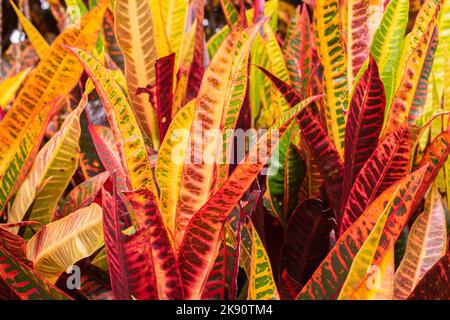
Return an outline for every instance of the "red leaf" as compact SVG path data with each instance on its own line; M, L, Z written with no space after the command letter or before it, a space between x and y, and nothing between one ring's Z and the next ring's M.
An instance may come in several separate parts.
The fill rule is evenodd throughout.
M195 0L196 16L197 21L196 26L193 59L190 67L188 83L187 90L187 101L194 99L197 95L199 91L200 86L204 71L204 52L205 48L204 41L204 14L205 0Z
M95 148L100 159L103 165L112 177L113 174L115 178L120 190L128 190L127 179L120 161L120 156L117 150L117 148L114 142L114 137L110 129L107 127L95 125L89 125L89 131L91 135Z
M297 299L336 299L347 276L354 258L365 241L378 220L379 217L384 210L387 203L391 201L392 205L389 212L389 220L388 224L393 224L392 229L394 231L404 227L395 225L409 218L415 196L421 183L423 174L425 169L421 169L406 177L396 184L392 186L376 199L355 222L351 227L350 227L340 236L335 245L308 282L303 288ZM396 234L394 234L387 240L396 242Z
M157 276L156 279L157 291L159 299L183 299L183 291L181 279L176 259L171 244L168 232L165 227L160 213L156 205L156 200L152 192L144 187L133 192L123 193L133 208L133 212L139 227L138 233L144 233L140 230L148 230L148 234L145 239L150 247L145 254L151 253L149 257L154 267L154 271Z
M422 167L428 165L428 167L418 194L421 196L416 199L415 206L420 202L434 180L447 159L450 153L450 131L447 130L438 135L427 148L424 153L422 160L419 167Z
M280 79L274 75L269 71L260 66L255 66L268 77L277 88L280 93L282 94L286 101L291 107L294 106L299 103L302 99L301 95L293 88L287 83Z
M124 215L122 202L116 193L115 187L113 187L113 195L111 195L102 188L103 228L104 226L104 238L111 283L111 287L115 298L121 300L131 300L132 286L136 284L131 284L129 280L129 272L128 268L133 268L134 266L128 263L125 245L125 236L123 233L125 226L124 220L122 216ZM134 235L134 239L138 237L138 235ZM133 241L137 241L140 239L136 239Z
M127 237L124 247L125 257L125 262L127 265L127 280L133 296L134 297L139 300L157 300L158 298L157 282L155 270L155 266L153 262L153 257L150 230L148 229L140 229L132 235Z
M81 294L90 300L109 300L113 297L108 277L107 272L91 264L83 265L81 279L81 287L79 290Z
M300 5L297 9L295 17L295 24L289 38L286 39L285 48L285 58L291 81L293 84L294 88L304 96L308 96L307 91L308 80L313 69L314 59L314 42L310 20L307 8L304 2L300 13ZM297 78L301 79L299 84Z
M379 76L378 68L374 59L370 56L369 64L366 70L356 85L350 104L346 127L345 140L345 164L343 188L342 199L342 210L344 210L348 195L355 180L362 167L377 147L379 138L383 124L386 101L383 84Z
M290 219L284 238L281 254L281 261L280 272L281 276L285 271L297 283L301 286L305 285L322 260L327 254L329 250L330 242L329 236L332 229L332 223L330 213L323 210L322 201L314 199L309 199L300 204L295 210Z
M225 232L222 233L223 237L218 254L215 260L214 265L209 275L202 294L202 300L224 300L225 298L226 281L227 263L227 247L225 243Z
M314 158L317 162L319 171L325 182L325 187L331 207L334 209L336 215L339 215L340 205L340 196L342 192L342 185L344 168L338 152L333 143L322 126L306 108L300 113L297 119L302 134L312 153Z
M149 101L156 109L160 141L163 141L168 128L171 122L173 95L173 85L175 61L175 53L172 54L157 60L155 65L156 73L156 81L154 85L143 88L138 88L136 94L146 93L149 94Z
M450 300L450 251L448 251L446 255L441 258L423 277L416 286L414 290L407 299L410 300Z
M7 228L15 227L18 224L2 225L0 223L0 246L7 250L10 254L20 262L30 267L32 263L26 258L26 241L21 237L7 230Z
M399 128L379 145L364 165L356 179L351 190L340 221L340 235L344 232L365 210L374 200L376 197L393 184L408 174L410 151L410 135L409 130L405 125Z
M329 199L330 203L336 214L340 213L340 198L344 168L339 154L333 143L325 130L321 124L311 113L307 108L304 108L297 117L297 121L301 130L302 135L305 139L315 159L317 160L318 168L325 182L325 186ZM278 78L262 67L258 67L275 85L291 107L297 104L301 99L297 92L288 84Z
M22 263L0 246L0 298L27 300L64 300L71 299L70 297L48 282L32 269Z

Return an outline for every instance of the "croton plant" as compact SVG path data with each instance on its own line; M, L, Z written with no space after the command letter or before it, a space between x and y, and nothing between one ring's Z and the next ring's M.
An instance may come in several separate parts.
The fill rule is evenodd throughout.
M0 94L0 299L226 299L450 299L449 207L450 201L450 25L450 0L306 0L302 2L275 0L64 0L43 1L58 31L54 37L41 33L36 15L30 15L30 0L3 0L4 22L19 20L17 38L2 55ZM224 23L208 34L206 14L212 3L219 4Z

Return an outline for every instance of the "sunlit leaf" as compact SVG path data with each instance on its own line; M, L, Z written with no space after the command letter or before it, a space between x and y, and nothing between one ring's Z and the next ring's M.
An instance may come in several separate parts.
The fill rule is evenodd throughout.
M428 196L424 211L415 221L410 230L404 258L397 270L395 276L394 299L406 299L411 293L416 285L432 266L445 254L447 245L447 237L444 207L441 197L436 187L433 187Z
M11 193L16 187L31 164L28 160L32 159L37 146L42 138L39 134L43 132L44 125L48 120L51 109L57 99L66 96L78 81L83 69L81 64L76 61L75 57L65 50L62 46L70 44L89 51L93 48L97 39L100 24L105 8L106 2L103 2L81 20L81 29L68 28L54 41L45 57L31 73L28 78L10 110L0 124L0 211L2 211L7 200L11 197Z
M73 265L78 261L91 255L103 245L102 211L100 206L94 203L73 213L68 216L44 226L43 228L34 235L27 244L27 256L33 263L36 271L50 281L54 283L57 279L60 273L66 271L68 267Z
M10 212L8 218L8 223L16 223L22 221L26 214L27 210L31 207L31 212L27 220L32 220L37 221L43 224L47 224L55 214L56 207L60 197L66 188L78 164L80 150L79 143L80 134L81 130L80 125L80 115L84 108L86 101L82 101L80 106L71 113L66 119L60 131L52 137L38 153L27 177L18 190Z

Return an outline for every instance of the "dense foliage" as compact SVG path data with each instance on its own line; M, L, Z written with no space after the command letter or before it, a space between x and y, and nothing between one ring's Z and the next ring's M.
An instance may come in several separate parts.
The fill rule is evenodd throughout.
M313 0L297 5L276 0L219 1L225 24L211 31L207 0L47 0L58 35L51 40L35 26L24 3L34 2L9 0L7 21L17 17L24 34L3 53L0 88L0 299L450 299L449 239L450 149L450 0Z

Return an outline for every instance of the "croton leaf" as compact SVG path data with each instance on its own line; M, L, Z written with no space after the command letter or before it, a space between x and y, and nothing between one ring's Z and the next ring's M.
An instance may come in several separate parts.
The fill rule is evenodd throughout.
M12 256L0 245L0 284L1 290L0 297L7 296L7 298L14 298L24 300L70 300L71 298L55 287L33 270L21 263Z
M4 112L5 107L9 104L16 94L18 89L19 89L29 73L32 68L27 68L20 72L15 75L3 80L0 84L0 108L2 115L1 120L4 116Z
M270 203L270 207L278 217L282 224L286 224L290 215L295 208L299 193L299 188L302 184L306 173L306 167L305 162L299 150L293 144L293 140L299 135L297 123L292 123L289 128L280 140L278 147L273 152L270 164L269 171L266 182Z
M272 269L268 255L254 226L250 221L247 227L251 230L252 245L251 254L251 264L249 281L248 298L250 300L279 300L280 298L273 275Z
M379 76L378 68L374 59L370 57L368 66L362 76L357 83L350 103L346 127L345 142L345 156L344 161L345 165L342 198L341 205L345 205L351 188L362 167L371 155L377 146L380 133L383 125L384 115L384 110L386 102L383 84Z
M428 86L432 69L434 58L434 56L438 42L437 29L435 29L427 51L426 57L422 67L421 73L419 79L416 90L410 110L408 116L408 120L411 124L415 122L423 113L426 102L428 90Z
M291 23L293 29L290 34L286 37L285 44L285 57L288 70L290 77L291 83L294 89L306 96L307 83L313 68L314 42L310 20L306 4L304 3L300 13L300 6L296 9L296 14ZM295 79L300 75L301 87L295 87Z
M347 27L346 32L347 36L346 41L347 53L348 57L347 64L348 69L347 73L348 77L348 84L351 91L353 87L355 79L369 54L369 48L371 41L369 31L369 8L371 1L349 1L346 6L347 10Z
M104 224L105 240L112 290L115 298L128 300L133 298L141 300L158 299L181 299L183 293L179 276L178 267L165 226L155 204L155 198L148 189L142 189L132 192L125 193L123 197L117 194L113 187L113 196L103 190ZM137 230L130 235L126 235L127 208L132 208L137 224Z
M103 165L107 170L111 176L114 175L117 184L120 191L128 190L127 179L123 168L121 164L120 155L118 151L116 143L112 131L109 127L97 125L90 125L88 128L90 133L96 150Z
M408 14L409 0L390 0L386 7L385 11L381 20L379 28L375 32L371 46L370 52L376 61L378 66L380 77L384 85L387 104L389 105L391 101L393 92L395 90L394 86L395 74L397 66L401 57L403 41L408 20Z
M80 282L80 287L79 291L86 299L91 300L111 300L113 296L112 295L111 287L109 281L107 272L91 264L84 264L82 267Z
M113 131L119 153L121 156L122 164L128 174L130 186L135 189L139 188L143 185L147 186L152 192L157 193L150 162L147 153L144 137L139 128L140 128L136 117L123 92L117 83L112 77L111 73L103 67L99 61L82 50L74 47L69 49L79 59L93 83L108 116L108 120Z
M64 122L61 128L45 145L39 152L27 177L18 190L10 212L8 218L8 223L16 223L22 221L26 214L27 210L31 207L31 213L27 219L37 221L43 224L49 223L54 213L60 197L68 185L73 174L77 168L80 150L79 141L81 129L80 124L80 115L84 108L86 101L82 100L80 106L69 115Z
M445 253L447 245L446 219L443 202L437 187L433 187L429 193L426 202L424 211L415 221L410 230L406 249L404 257L396 272L395 276L394 299L406 299L411 293L416 285L420 280Z
M169 45L171 51L175 53L175 70L178 70L178 66L179 58L184 37L185 37L184 30L186 22L186 18L188 10L188 2L181 0L170 0L161 2L162 6L166 5L163 14L163 20L165 24L165 27Z
M304 287L297 297L297 299L336 299L345 281L354 258L372 230L385 207L387 202L392 199L393 204L389 213L388 219L397 215L408 216L411 211L411 206L416 193L421 183L425 167L406 177L392 186L378 197L365 211L358 220L340 236L335 245Z
M171 122L172 118L173 90L174 71L175 63L175 55L172 54L157 60L155 64L156 76L155 84L149 85L145 88L139 88L135 91L137 95L144 92L149 94L150 104L156 109L159 137L159 142L163 141L164 137Z
M436 177L438 173L444 165L447 159L450 154L450 131L446 130L437 136L427 148L424 153L421 163L420 162L419 167L427 166L427 170L424 177L424 181L421 187L420 193L422 196L426 193L433 181ZM417 205L420 201L421 197L417 199Z
M344 146L345 122L344 110L348 106L347 68L347 59L342 37L340 31L340 17L338 0L318 0L314 2L313 25L313 31L317 52L324 68L323 78L325 99L325 117L327 130L331 139L335 145L339 153L343 156Z
M230 299L235 299L238 287L238 279L239 265L243 268L247 276L250 277L251 269L252 235L251 230L246 222L251 216L260 204L261 194L261 190L254 190L249 195L247 201L240 203L238 207L233 210L225 222L226 237L227 249L227 261L231 266L226 275L226 280L229 285L229 295Z
M339 294L338 299L342 300L343 299L347 300L352 299L365 300L370 299L370 294L374 294L370 292L379 289L367 286L368 278L373 275L368 271L372 267L376 267L373 262L376 251L379 245L380 239L382 234L389 214L392 208L392 204L393 198L391 198L378 219L372 230L354 258L346 279ZM383 277L384 275L378 273L377 277Z
M97 39L102 16L105 10L107 1L102 1L98 6L82 19L80 29L68 28L54 40L48 52L35 69L30 73L14 103L0 124L0 212L2 211L6 203L23 178L24 173L29 169L33 157L42 138L41 134L56 100L67 95L76 84L82 73L82 67L71 54L65 51L63 46L69 44L90 51L93 47Z
M226 281L228 248L224 240L221 245L216 258L213 266L204 287L202 294L202 300L224 300L226 291Z
M441 0L437 0L440 1L434 6L434 10L426 7L427 5L423 7L423 10L430 10L430 19L425 31L418 32L417 34L411 33L410 39L414 37L418 37L417 44L413 46L410 53L405 55L404 72L401 72L402 78L395 92L383 132L383 137L386 137L388 134L393 132L408 116L414 97L419 80L422 68L427 55L427 49L432 39L437 17L439 11ZM429 0L427 3L435 2L435 0ZM418 23L422 23L419 18ZM406 46L410 45L407 41Z
M326 132L318 120L317 121L308 109L304 108L298 115L297 120L302 134L317 163L319 172L320 172L326 184L325 186L329 201L336 214L338 214L340 209L340 197L343 179L344 167L340 155L332 142L328 137Z
M302 151L303 151L307 169L305 177L299 193L299 203L308 199L313 198L318 198L319 196L323 180L318 168L317 162L315 160L304 139L302 141Z
M175 245L178 249L183 237L188 223L193 214L205 203L213 190L215 161L217 154L215 146L219 144L217 134L221 129L224 112L239 112L240 106L236 108L233 103L242 103L245 92L237 88L242 86L242 81L234 78L242 74L240 68L242 68L241 59L245 60L246 56L240 49L236 58L234 54L238 44L243 45L241 37L248 37L247 41L251 41L256 35L264 20L259 23L247 28L246 31L238 29L232 31L221 46L211 62L205 73L196 102L190 136L190 153L186 154L186 158L181 181L175 224ZM240 99L232 96L238 92Z
M48 44L44 38L40 33L18 8L12 0L9 1L9 2L13 8L21 24L29 39L40 59L44 58L49 48Z
M234 135L229 133L235 132L236 126L238 122L239 116L242 112L247 94L249 66L249 58L251 47L259 29L264 21L263 20L251 28L244 29L238 39L233 59L233 64L230 75L229 90L228 94L224 103L223 118L221 125L222 131L222 145L216 158L218 164L215 185L215 190L221 187L224 181L228 178L230 158L233 150L233 139ZM238 148L241 146L235 146Z
M409 129L403 126L398 129L379 145L364 165L356 179L350 192L340 222L340 235L363 213L369 204L373 202L376 197L389 187L407 174L410 161L410 150Z
M182 279L185 290L185 298L194 299L201 296L202 287L214 263L214 256L218 249L217 244L224 221L251 184L271 155L271 145L277 144L276 137L272 137L272 130L278 130L278 135L282 135L293 118L306 106L320 97L316 96L305 100L286 112L265 135L260 138L259 142L251 150L245 159L240 163L220 189L193 215L188 224L184 238L178 250L178 257ZM249 161L249 159L259 159L259 161ZM257 157L258 153L264 157Z
M432 34L434 30L434 25L437 21L433 21L437 16L441 8L443 1L439 0L426 0L423 4L419 9L411 31L405 39L404 47L402 54L403 54L400 67L404 71L407 66L407 60L416 49L421 40L422 36L428 32L428 27L432 26L431 29ZM414 11L413 5L409 4L411 5L410 11Z
M159 207L165 224L169 231L173 233L174 229L177 203L182 174L185 159L189 141L189 135L192 122L195 103L195 100L192 100L177 113L174 118L168 129L167 134L161 145L156 164L155 175L160 191Z
M448 251L447 254L440 259L422 278L416 286L413 292L409 295L408 300L446 300L450 299L450 286L442 284L448 284L450 281L450 251Z
M155 84L155 63L158 57L157 53L155 29L152 20L152 14L150 5L150 1L126 0L117 0L115 4L114 21L117 41L125 58L125 76L127 80L127 88L130 93L132 106L138 120L146 135L151 138L155 148L159 147L159 139L156 113L148 100L145 96L135 94L138 88ZM136 189L141 186L135 186Z
M429 164L428 169L424 178L424 182L426 182L422 187L422 194L424 194L428 189L447 159L450 153L450 131L446 130L437 136L428 146L423 155L422 160L419 165L419 167L425 166Z
M153 262L150 229L141 229L129 236L125 238L123 248L125 261L122 263L126 264L126 268L124 276L126 276L130 287L130 292L126 295L131 294L128 299L132 298L140 300L154 300L158 299L157 280L155 270L155 266ZM115 294L116 299L123 299L116 295Z
M130 258L127 259L126 252L126 244L124 232L127 226L125 222L126 218L125 206L122 200L117 193L115 183L113 183L113 193L111 196L103 187L102 192L103 224L104 236L104 241L107 255L108 267L113 295L115 299L124 300L131 300L132 289L138 287L139 281L144 281L149 280L145 277L139 278L141 272L145 275L145 270L134 264L130 264ZM153 274L151 269L150 274L150 294L155 295ZM128 267L138 275L134 283L130 277ZM152 260L141 259L140 264L148 265ZM140 250L146 250L150 244L150 240L146 242ZM139 241L139 235L135 235L129 242L135 241ZM134 293L138 299L142 296L138 294ZM131 249L134 246L130 245ZM151 257L148 254L147 258ZM143 234L145 230L140 233ZM148 238L143 240L149 240Z
M103 172L91 178L90 178L74 188L69 193L65 198L63 207L57 216L65 216L79 209L87 206L91 204L95 199L97 195L101 190L104 184L110 176L108 172Z
M193 5L195 9L195 32L193 54L192 60L190 65L188 77L187 82L187 93L188 101L196 97L200 94L202 80L205 76L204 61L205 38L204 33L204 22L203 24L205 13L205 0L194 0Z
M301 286L305 285L311 276L328 252L330 241L330 233L333 227L332 218L329 211L325 211L322 202L316 199L308 199L300 204L292 214L284 236L283 245L281 251L280 275L286 272L288 276Z
M108 8L105 13L103 23L103 31L106 51L112 59L112 63L119 67L122 70L124 70L124 57L117 42L114 27L114 15L112 10Z
M133 192L125 193L125 197L127 198L134 210L134 215L139 227L138 231L141 229L148 229L151 249L151 254L150 259L152 259L156 277L157 290L159 299L183 299L183 289L177 262L175 256L172 246L170 237L164 224L160 213L158 209L155 197L149 190L144 187Z
M27 259L26 254L26 243L25 239L21 237L10 231L10 230L16 226L15 224L0 224L0 247L3 247L10 254L16 259L24 265L31 266L31 262ZM32 223L30 222L26 222L25 224Z
M66 271L68 267L73 265L78 261L91 255L103 245L102 212L101 207L94 203L88 207L80 209L66 217L43 226L27 243L27 257L34 263L34 269L47 279L54 283L57 279L60 273Z
M303 137L317 163L319 171L326 182L325 186L331 203L337 213L340 209L340 201L339 196L342 185L342 180L344 172L344 167L341 160L341 157L327 133L320 123L311 113L306 107L298 114L297 121ZM297 104L301 99L297 92L291 86L264 69L260 67L259 68L275 85L291 107Z

